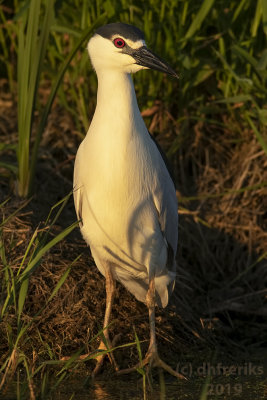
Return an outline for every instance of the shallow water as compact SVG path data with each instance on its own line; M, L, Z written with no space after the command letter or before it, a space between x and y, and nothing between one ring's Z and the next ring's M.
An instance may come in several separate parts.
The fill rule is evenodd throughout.
M173 379L165 376L165 387L160 388L159 384L153 382L153 391L147 387L147 400L164 400L200 400L203 390L207 389L207 396L202 399L217 399L222 400L226 399L259 400L263 400L267 398L267 384L266 371L255 376L252 370L251 375L235 376L226 376L222 375L218 376L211 374L205 377L193 376L186 381ZM63 384L55 391L49 394L49 389L47 384L47 392L43 399L50 400L144 400L144 394L141 380L138 375L130 378L128 377L119 378L115 377L113 379L89 381L87 377L69 380ZM13 387L13 393L6 393L0 400L14 400L18 397L14 395L15 387ZM20 398L23 399L28 399L27 395Z
M267 383L265 380L265 388L263 379L255 378L244 379L240 378L235 379L227 377L220 378L219 377L210 380L210 383L207 383L207 379L191 379L185 383L180 381L171 383L165 382L165 394L158 384L153 384L153 392L147 389L147 399L190 400L195 400L200 399L200 397L206 383L207 399L231 399L254 400L262 400L267 398ZM78 400L143 400L144 397L141 380L135 381L115 380L112 382L97 381L90 387L75 390L75 385L71 387L65 387L64 391L60 390L53 399L66 400L71 398L73 392L73 399Z

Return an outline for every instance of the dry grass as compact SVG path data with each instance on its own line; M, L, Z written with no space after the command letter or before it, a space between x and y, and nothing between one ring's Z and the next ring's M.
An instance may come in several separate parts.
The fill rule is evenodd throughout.
M157 333L160 350L173 366L192 350L209 352L210 346L230 355L233 349L244 356L266 344L266 323L263 319L267 316L266 295L266 256L259 260L266 250L266 188L260 185L267 180L265 155L251 131L241 131L237 136L237 121L224 117L222 127L199 123L191 127L177 154L173 158L180 202L180 239L178 255L179 266L176 289L168 308L157 312ZM97 270L78 229L57 245L44 257L40 266L31 278L29 291L22 317L22 321L31 321L47 300L65 270L78 255L83 255L73 266L70 275L54 299L33 322L19 348L28 358L30 365L37 365L43 361L71 354L85 345L85 351L95 350L97 342L88 343L101 328L105 304L105 294L104 279ZM41 145L36 194L3 228L3 240L9 265L16 271L35 228L43 229L43 223L51 206L71 190L74 156L80 140L79 135L75 133L71 118L55 105ZM122 287L118 285L113 312L114 323L111 327L111 335L121 334L120 344L134 341L134 325L140 341L147 340L149 331L146 307L137 301ZM3 95L0 103L2 108L0 122L2 141L11 143L15 141L16 128L15 107L8 95ZM12 340L16 337L17 321L15 310L11 308L0 324L0 360L4 361L9 353ZM156 133L161 126L163 134L158 137L165 148L179 132L164 110L157 107L150 117ZM13 197L8 178L4 177L1 182L0 202L11 195L11 199L2 210L4 219L25 203ZM136 348L130 348L115 352L119 363L123 368L132 365L138 360ZM55 235L76 219L72 202L65 208L53 232ZM94 362L87 364L89 371L93 368ZM141 344L145 352L147 341ZM1 292L1 303L6 295ZM0 281L4 273L0 268ZM170 135L164 135L164 130L169 131Z

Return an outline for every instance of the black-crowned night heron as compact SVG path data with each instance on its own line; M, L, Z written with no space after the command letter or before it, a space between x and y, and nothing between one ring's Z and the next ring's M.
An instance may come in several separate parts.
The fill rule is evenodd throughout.
M89 245L97 267L106 279L106 308L104 322L105 342L111 347L108 330L116 280L120 281L138 300L146 303L149 311L150 333L150 345L142 365L159 366L176 376L180 376L159 358L157 350L155 330L155 304L164 307L168 304L169 298L174 286L176 271L176 264L175 260L178 235L178 215L176 194L174 185L158 147L148 132L139 110L131 74L143 69L149 68L161 71L177 77L176 73L163 61L148 49L145 43L143 33L135 27L121 23L114 23L98 28L88 44L88 50L92 64L96 72L98 81L97 106L87 134L80 146L77 153L74 172L74 201L82 235ZM94 373L98 372L104 357L99 357ZM119 370L113 356L111 360L116 370ZM107 349L102 341L99 349Z

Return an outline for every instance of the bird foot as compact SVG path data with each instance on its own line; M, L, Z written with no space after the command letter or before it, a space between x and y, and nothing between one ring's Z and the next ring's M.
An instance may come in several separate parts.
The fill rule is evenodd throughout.
M80 355L75 361L82 361L87 358L94 359L97 361L96 367L94 369L92 374L92 378L94 378L100 371L102 367L104 359L105 359L106 355L107 355L116 372L120 369L119 368L112 352L113 351L106 353L106 351L112 349L116 344L122 335L118 334L113 339L111 343L108 337L108 340L106 337L107 344L107 348L102 339L98 348L98 349L90 353ZM62 361L67 361L72 357L70 356L65 356L60 359ZM105 354L101 354L102 351ZM95 356L93 355L98 354Z
M185 376L179 373L173 369L160 358L157 351L153 350L154 351L148 351L145 358L140 363L133 367L117 371L118 376L119 375L126 374L136 371L136 370L145 367L146 365L148 366L148 370L152 369L154 367L158 367L163 369L169 373L170 374L180 379L187 379Z
M119 370L119 368L112 351L107 353L101 354L95 357L95 360L97 360L97 363L92 373L92 378L93 378L99 373L101 369L106 355L110 358L109 359L115 370L117 373ZM117 334L113 339L111 343L110 340L106 338L108 346L108 349L102 340L98 348L97 352L100 351L104 351L112 349L116 344L120 338L121 334Z

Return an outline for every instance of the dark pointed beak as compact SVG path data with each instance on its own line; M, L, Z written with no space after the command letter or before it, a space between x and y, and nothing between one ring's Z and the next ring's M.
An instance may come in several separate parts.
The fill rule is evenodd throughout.
M152 69L167 73L168 74L177 78L178 78L178 76L174 70L164 61L145 46L143 46L138 49L134 49L132 53L131 51L131 56L136 60L136 64Z

